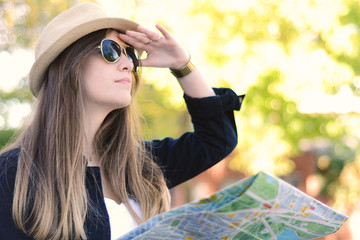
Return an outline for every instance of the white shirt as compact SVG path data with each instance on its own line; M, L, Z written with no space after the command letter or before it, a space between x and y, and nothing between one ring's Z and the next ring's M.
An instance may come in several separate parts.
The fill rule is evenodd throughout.
M126 206L122 203L121 204L117 204L114 200L108 198L104 198L105 203L108 213L110 221L111 235L111 240L115 240L130 231L137 227L138 225L132 217L129 211ZM139 217L142 217L140 206L137 202L131 199L130 198L130 203L132 207Z

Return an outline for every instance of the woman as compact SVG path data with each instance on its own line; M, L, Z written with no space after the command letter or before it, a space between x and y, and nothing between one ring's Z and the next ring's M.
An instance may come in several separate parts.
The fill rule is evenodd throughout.
M35 51L36 59L29 74L29 86L32 93L37 99L36 106L31 122L15 142L2 151L0 158L0 239L115 239L155 215L169 209L170 204L169 189L197 175L227 156L236 147L237 139L233 110L240 110L240 98L230 89L211 89L191 62L189 55L164 27L156 25L161 35L126 19L108 17L96 4L82 3L60 14L47 25L39 37ZM142 141L140 136L134 98L140 79L139 75L140 63L144 67L160 67L169 68L177 79L184 92L184 97L196 131L184 134L178 139L167 138L162 140ZM140 60L136 54L147 51L147 58Z

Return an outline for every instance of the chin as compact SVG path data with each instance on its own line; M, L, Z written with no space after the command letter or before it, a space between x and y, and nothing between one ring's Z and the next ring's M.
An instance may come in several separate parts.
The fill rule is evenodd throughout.
M116 108L118 109L126 107L130 105L131 101L131 96L129 96L125 98L120 99L122 100L120 101L116 104L117 106Z

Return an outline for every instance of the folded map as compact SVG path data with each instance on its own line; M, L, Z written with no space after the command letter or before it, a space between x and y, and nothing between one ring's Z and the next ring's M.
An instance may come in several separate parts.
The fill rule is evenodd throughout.
M155 216L117 240L140 239L153 239L170 240L174 239L195 240L201 239L216 240L242 240L247 239L286 240L313 239L336 232L344 223L349 218L304 193L281 179L262 172L249 177L217 192L210 197L189 203L167 212Z

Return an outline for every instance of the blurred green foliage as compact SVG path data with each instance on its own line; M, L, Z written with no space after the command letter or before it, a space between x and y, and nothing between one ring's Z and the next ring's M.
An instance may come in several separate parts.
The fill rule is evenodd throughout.
M15 132L16 131L12 129L10 130L1 130L0 133L0 149L6 145L10 139L14 136Z
M347 69L353 74L354 78L349 77L337 78L330 74L329 77L318 74L322 92L328 94L337 94L343 85L349 86L355 96L359 96L359 85L353 79L360 74L360 1L353 0L324 2L325 1L270 1L266 0L252 1L241 1L236 4L232 1L211 1L196 0L190 12L194 17L205 16L210 19L205 47L206 58L213 66L224 67L228 63L236 60L227 53L221 50L221 46L225 46L237 38L242 39L246 49L237 55L239 68L255 56L259 45L278 46L282 47L282 54L289 57L295 55L294 48L302 43L304 52L321 53L337 66ZM253 173L261 169L273 172L278 175L288 175L295 169L291 158L301 155L303 151L312 151L319 157L327 156L330 160L328 165L322 168L318 167L318 173L323 180L321 194L339 200L339 196L334 189L343 188L344 182L340 181L342 174L349 174L350 171L344 172L345 166L355 166L355 170L350 173L355 177L360 177L360 167L353 163L359 152L358 132L351 131L347 126L348 122L343 120L341 114L335 112L323 113L302 113L299 109L300 102L289 94L285 83L291 81L285 69L265 61L271 61L271 56L264 61L259 57L259 65L268 65L258 69L256 77L246 90L247 96L242 108L242 115L238 118L241 125L239 132L240 140L236 154L230 165L234 169L248 173ZM299 59L298 66L300 74L312 71ZM360 197L359 190L351 191L346 187L348 195ZM344 35L341 31L349 35L349 43L345 37L339 40L339 35ZM237 82L245 79L233 80L229 79L230 85L236 86ZM319 141L326 142L326 148L316 146ZM355 139L355 143L348 145L347 138ZM333 11L337 12L328 19L323 20ZM304 139L311 145L304 148ZM299 76L300 81L304 80L308 75ZM313 94L314 105L317 100L317 96ZM274 63L279 56L274 55ZM359 118L358 113L353 113Z
M175 109L164 100L167 98L171 98L166 90L167 89L156 89L153 85L149 84L143 84L137 96L137 98L142 115L143 123L143 133L145 138L150 140L153 139L160 139L169 136L175 137L179 137L184 131L191 131L190 118L185 108L183 107L180 109Z

